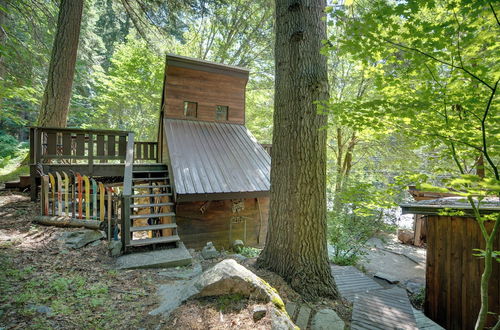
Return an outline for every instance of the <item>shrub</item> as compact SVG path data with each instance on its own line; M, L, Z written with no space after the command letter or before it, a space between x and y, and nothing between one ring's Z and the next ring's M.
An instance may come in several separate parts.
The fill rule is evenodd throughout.
M331 261L339 265L354 265L364 253L364 249L366 245L367 240L374 236L381 226L381 221L373 216L369 217L365 216L357 216L354 214L335 214L331 211L328 215L328 240L334 250L329 252Z
M0 159L7 158L12 158L16 154L18 150L19 142L17 139L10 135L2 131L0 131Z

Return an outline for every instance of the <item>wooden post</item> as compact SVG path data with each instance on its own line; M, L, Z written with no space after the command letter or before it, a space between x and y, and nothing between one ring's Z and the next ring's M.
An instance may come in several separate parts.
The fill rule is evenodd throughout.
M65 200L64 204L65 206L65 210L66 216L70 216L69 205L69 178L67 174L63 171L64 181L64 186Z
M60 174L56 170L57 186L57 214L58 216L62 216L63 211L62 196L62 178Z
M89 221L91 212L90 207L90 182L88 176L83 176L83 180L85 184L85 208L86 212L85 213L87 221L88 219Z
M89 134L88 137L88 150L87 148L88 156L88 161L89 171L89 175L93 176L93 171L94 153L94 147L93 134Z

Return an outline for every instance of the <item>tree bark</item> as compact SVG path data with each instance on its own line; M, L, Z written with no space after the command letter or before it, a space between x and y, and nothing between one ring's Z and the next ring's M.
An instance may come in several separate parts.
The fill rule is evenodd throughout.
M56 36L53 45L48 74L48 78L42 102L38 119L38 125L45 127L66 127L76 61L83 7L84 0L61 0L58 19Z
M0 0L0 81L1 81L6 78L5 77L5 72L4 59L2 55L3 52L1 48L5 47L6 39L7 39L7 35L5 31L5 27L7 20L7 13L5 12L7 3L6 0Z
M310 0L298 1L276 0L276 35L275 56L276 70L274 123L272 157L269 230L266 240L266 245L258 261L258 265L275 272L284 278L297 291L309 299L316 299L320 296L337 297L337 292L328 262L326 232L326 131L327 117L318 113L315 101L323 101L328 99L327 59L319 53L322 46L321 40L326 39L326 24L320 19L324 16L325 0Z

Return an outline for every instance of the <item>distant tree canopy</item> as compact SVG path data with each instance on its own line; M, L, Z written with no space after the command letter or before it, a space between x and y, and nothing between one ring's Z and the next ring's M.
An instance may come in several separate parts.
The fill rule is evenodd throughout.
M272 4L269 0L229 2L223 1L168 1L86 0L81 29L80 41L67 126L88 127L109 127L135 130L141 126L140 137L150 139L156 136L162 78L158 78L164 67L164 56L166 52L203 58L229 64L246 66L251 69L252 75L249 83L248 104L248 118L256 118L248 125L263 142L270 142L271 133L273 64L272 59ZM35 124L44 89L58 12L57 2L42 2L1 0L0 5L0 24L5 34L0 34L0 66L2 75L0 93L0 105L2 112L0 123L2 129L22 140L27 138L26 126ZM103 114L109 113L107 120L103 121Z

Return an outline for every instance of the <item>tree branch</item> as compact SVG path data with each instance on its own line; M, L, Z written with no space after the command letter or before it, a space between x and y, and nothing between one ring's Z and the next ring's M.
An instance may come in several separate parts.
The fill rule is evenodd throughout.
M385 38L383 40L388 43L400 49L405 50L409 50L418 53L435 61L453 68L458 69L463 71L476 80L480 82L491 90L493 90L493 87L483 80L468 70L461 66L456 66L455 64L447 62L443 60L439 59L432 55L424 52L417 48L412 47L397 43Z

